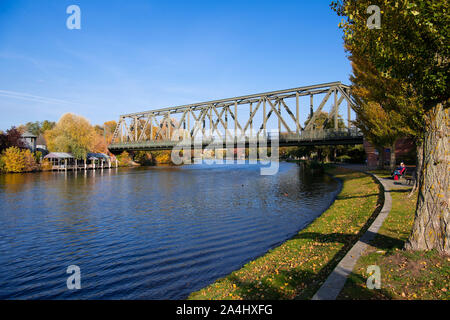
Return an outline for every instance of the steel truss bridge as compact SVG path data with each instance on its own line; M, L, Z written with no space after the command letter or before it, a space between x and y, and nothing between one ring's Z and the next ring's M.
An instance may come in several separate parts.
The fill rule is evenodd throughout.
M108 150L116 154L126 151L136 151L169 150L176 146L195 147L200 143L202 147L220 146L229 147L231 142L234 147L243 145L247 147L263 136L267 139L266 144L270 145L273 139L277 139L280 146L363 144L363 135L352 124L350 87L339 82L328 83L230 98L121 115ZM321 128L328 126L327 130L315 128L315 120L324 113L327 117ZM345 116L339 113L344 101L347 103ZM342 122L347 123L343 129ZM302 126L302 122L307 124Z

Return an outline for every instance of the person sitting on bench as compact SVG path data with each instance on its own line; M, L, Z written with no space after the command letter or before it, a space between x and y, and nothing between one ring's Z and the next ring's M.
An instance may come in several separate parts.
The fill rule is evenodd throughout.
M406 170L405 164L402 161L399 168L398 168L394 171L393 176L394 180L399 180L399 178L405 174Z

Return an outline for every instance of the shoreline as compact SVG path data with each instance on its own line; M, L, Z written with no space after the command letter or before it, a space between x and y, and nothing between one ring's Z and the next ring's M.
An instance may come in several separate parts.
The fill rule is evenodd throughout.
M181 166L197 164L194 160L192 163L186 164L181 164L179 165L171 163L142 164L135 162L131 164L114 166L101 168L93 168L85 169L80 167L78 170L69 169L65 170L45 170L41 169L29 171L15 172L6 172L0 171L0 175L15 174L29 174L49 172L84 172L84 171L88 172L93 171L114 169L123 168L143 168L164 167L171 166L175 167L179 167ZM222 159L224 165L228 160L232 160L235 162L227 164L238 164L237 162L242 159ZM283 159L282 159L276 161L281 162L298 163L295 161L291 161ZM263 159L256 159L257 162L265 160ZM202 161L207 160L215 160L213 159L202 159ZM244 160L248 162L248 159Z
M341 189L336 195L334 200L325 211L295 235L281 244L226 276L203 288L190 294L186 299L193 300L202 300L206 299L223 300L310 299L320 287L334 268L357 241L362 233L367 229L378 214L381 208L380 203L384 200L381 191L381 187L370 175L340 167L326 168L325 173L341 181Z

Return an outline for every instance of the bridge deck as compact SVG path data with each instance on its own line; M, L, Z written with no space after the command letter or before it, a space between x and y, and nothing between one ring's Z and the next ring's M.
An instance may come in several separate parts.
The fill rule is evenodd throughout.
M258 139L254 137L248 137L230 138L226 141L218 139L210 138L191 140L177 140L146 141L134 142L134 141L115 143L109 146L109 150L113 153L117 154L126 151L143 151L170 150L176 147L186 149L198 147L214 149L232 147L260 147L271 146L276 142L280 147L285 146L299 146L322 145L354 145L363 143L363 137L360 131L353 129L340 129L336 130L333 129L329 130L320 130L308 132L304 132L298 135L282 133L278 136L270 136L265 139Z

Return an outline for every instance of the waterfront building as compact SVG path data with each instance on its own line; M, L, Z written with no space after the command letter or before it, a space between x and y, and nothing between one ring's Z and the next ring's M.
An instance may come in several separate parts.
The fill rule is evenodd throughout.
M31 152L35 152L36 150L36 142L37 136L34 135L28 131L27 131L22 134L22 140L25 144L28 149L30 149Z
M57 152L52 152L48 154L43 158L51 162L52 166L52 170L62 171L73 170L80 170L97 169L112 168L112 162L111 157L106 154L102 153L88 153L86 159L80 160L75 158L71 153ZM116 164L117 167L117 161Z

